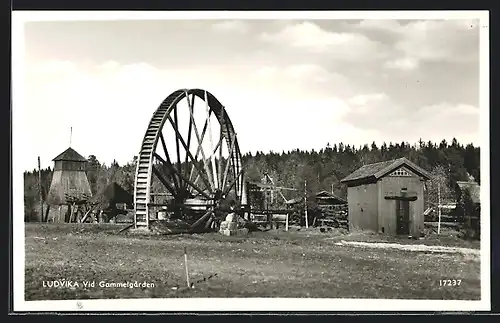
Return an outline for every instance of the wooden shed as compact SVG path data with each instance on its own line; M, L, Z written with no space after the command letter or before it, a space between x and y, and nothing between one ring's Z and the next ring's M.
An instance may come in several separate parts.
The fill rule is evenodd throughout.
M367 230L392 235L410 235L415 237L419 236L424 226L424 183L432 177L428 172L405 158L392 160L365 165L340 181L348 186L348 208L349 230L353 231L360 230Z

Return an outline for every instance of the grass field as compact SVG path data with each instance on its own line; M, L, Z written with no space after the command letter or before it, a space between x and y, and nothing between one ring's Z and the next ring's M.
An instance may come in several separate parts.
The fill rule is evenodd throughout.
M214 233L193 235L145 236L117 234L120 225L66 224L26 224L26 237L25 300L32 300L175 297L293 297L360 298L435 299L480 299L480 265L478 257L470 254L448 254L385 249L377 249L335 244L341 240L349 241L396 242L407 244L448 245L472 248L478 248L478 242L469 242L450 237L417 241L400 238L387 239L376 235L344 235L332 232L320 233L316 230L255 232L246 237L227 237ZM153 283L154 287L145 288L99 287L99 281L111 283L133 281ZM79 282L79 286L74 288L49 288L43 286L43 281L63 280ZM183 250L187 247L190 278L195 282L194 289L183 288L186 284ZM461 286L440 286L439 279L461 279ZM95 281L96 287L84 287L82 281ZM210 276L206 281L196 282Z

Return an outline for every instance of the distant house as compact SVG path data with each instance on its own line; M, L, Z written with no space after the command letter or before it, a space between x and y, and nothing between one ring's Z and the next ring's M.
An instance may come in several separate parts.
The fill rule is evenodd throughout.
M325 191L321 191L316 194L315 198L318 205L340 205L345 204L348 202L346 200L330 192Z
M467 190L469 191L471 196L472 202L476 204L480 204L480 186L477 182L473 181L458 181L456 182L457 186L457 195L460 196L460 195L463 191Z
M348 208L349 230L368 230L392 235L401 234L415 236L419 235L424 226L424 183L431 178L429 173L404 157L398 159L364 165L340 181L348 186Z
M325 191L319 191L314 197L315 202L321 210L333 209L347 204L346 200L332 193ZM285 203L289 206L293 206L299 204L304 204L304 200L303 196L298 198L290 199Z

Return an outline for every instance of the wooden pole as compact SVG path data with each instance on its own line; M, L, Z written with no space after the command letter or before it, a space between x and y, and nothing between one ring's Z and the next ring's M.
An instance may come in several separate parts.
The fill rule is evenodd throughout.
M187 253L187 249L188 248L184 247L184 261L185 265L186 279L188 288L191 287L189 276L188 266Z
M304 187L304 191L305 195L304 195L305 213L305 223L307 229L309 227L308 223L308 219L307 204L307 180L305 180Z
M38 180L39 195L40 201L40 214L39 221L42 222L43 220L43 196L42 187L41 166L40 157L38 157Z
M438 234L440 234L441 216L441 202L440 187L440 183L438 183Z
M285 229L288 233L289 223L289 215L287 212L286 217L286 225Z

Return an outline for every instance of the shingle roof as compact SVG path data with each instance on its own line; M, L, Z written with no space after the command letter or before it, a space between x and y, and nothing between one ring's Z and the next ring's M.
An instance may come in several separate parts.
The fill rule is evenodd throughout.
M325 199L332 199L337 200L337 201L342 203L347 202L346 200L330 192L326 191L321 191L316 194L316 198Z
M468 189L470 192L472 201L475 203L480 203L480 187L478 183L476 182L470 182L458 181L456 182L459 187L461 191Z
M70 147L62 153L53 159L53 161L62 161L60 160L69 161L87 161L87 159L86 159L73 149Z
M385 175L389 172L398 167L404 164L409 168L416 172L420 175L427 179L431 178L430 174L426 171L404 157L401 158L370 164L365 165L356 170L345 178L340 181L343 182L347 182L373 177L377 179Z

